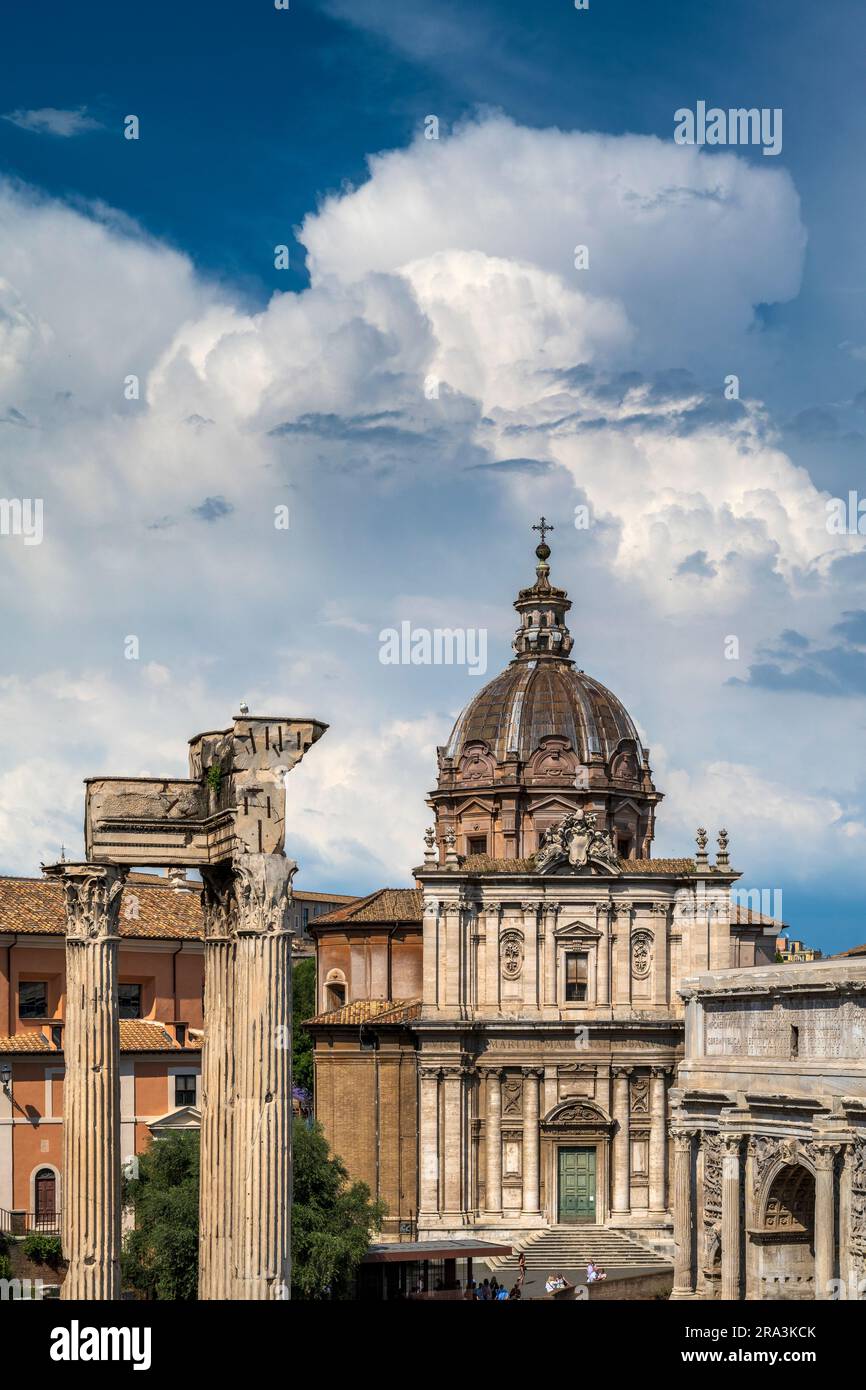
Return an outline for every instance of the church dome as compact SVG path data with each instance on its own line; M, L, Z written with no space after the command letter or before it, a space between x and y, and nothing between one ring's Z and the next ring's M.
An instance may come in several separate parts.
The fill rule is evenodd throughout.
M541 518L535 584L520 591L514 604L521 621L513 642L515 656L509 666L475 695L456 721L447 744L439 749L439 782L428 803L435 809L439 845L457 842L458 852L468 856L485 853L498 858L533 854L546 830L573 810L593 811L599 825L614 835L618 852L626 857L648 857L653 836L655 804L662 798L653 785L648 753L626 708L610 690L575 665L570 655L574 643L565 618L572 605L566 591L551 584L545 533L552 528Z
M503 763L510 753L526 763L548 736L559 736L567 740L581 766L600 760L608 764L624 741L631 741L640 760L643 752L634 723L620 700L606 687L567 661L517 660L479 692L459 716L446 747L446 756L458 762L469 744L484 742L497 763Z

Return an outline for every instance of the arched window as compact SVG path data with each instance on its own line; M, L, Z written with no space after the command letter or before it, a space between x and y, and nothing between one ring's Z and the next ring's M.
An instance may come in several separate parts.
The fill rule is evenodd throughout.
M347 989L345 977L342 971L335 969L328 972L325 982L325 997L324 1004L327 1011L343 1007L347 1001Z
M811 1232L814 1221L814 1180L806 1168L798 1164L783 1166L775 1177L767 1199L764 1226L767 1231Z

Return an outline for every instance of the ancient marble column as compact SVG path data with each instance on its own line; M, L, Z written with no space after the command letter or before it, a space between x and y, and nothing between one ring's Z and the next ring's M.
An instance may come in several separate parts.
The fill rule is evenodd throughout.
M486 1185L485 1210L487 1215L496 1218L502 1215L502 1153L501 1130L501 1074L498 1068L487 1071L486 1088Z
M630 1068L616 1067L613 1071L613 1094L612 1113L615 1124L612 1142L612 1166L613 1170L611 1212L612 1216L627 1214L630 1210L629 1099L629 1086Z
M232 1215L234 1203L233 1180L234 1054L235 876L230 864L202 868L202 904L204 923L204 1034L201 1077L199 1300L227 1300L233 1298Z
M522 1068L523 1080L523 1183L522 1208L524 1215L537 1215L540 1211L539 1158L539 1083L542 1072L539 1068Z
M443 1175L443 1211L447 1216L460 1217L462 1210L463 1127L462 1122L462 1094L463 1072L460 1066L443 1067L442 1076L443 1100L443 1130L442 1153Z
M663 1217L666 1210L666 1170L667 1148L666 1113L666 1068L654 1066L651 1070L650 1094L649 1179L649 1213Z
M290 1283L291 1150L292 1128L291 1046L292 960L289 920L290 884L297 865L280 854L238 854L234 860L236 905L234 1044L235 1090L233 1133L233 1191L232 1236L235 1298L243 1300L288 1299Z
M845 1300L857 1298L857 1290L858 1278L856 1270L852 1267L851 1250L852 1196L854 1161L854 1145L846 1144L843 1150L843 1158L839 1181L839 1267L838 1271L841 1284L840 1298Z
M741 1217L741 1136L723 1135L722 1180L721 1259L721 1299L726 1300L739 1300L741 1296L741 1280L740 1276L742 1232Z
M745 1285L744 1296L747 1301L760 1301L761 1295L759 1269L759 1258L760 1248L752 1239L748 1233L757 1226L758 1219L757 1208L757 1145L754 1138L749 1138L746 1149L745 1173L744 1218L745 1229L744 1234L745 1248L744 1269Z
M832 1298L831 1282L834 1278L835 1254L835 1229L834 1210L835 1206L834 1177L836 1148L832 1146L815 1150L815 1300L828 1300Z
M65 1070L64 1088L62 1242L69 1268L60 1294L64 1300L110 1300L120 1298L121 1192L119 1036L117 984L118 916L126 869L89 863L62 863L49 867L45 872L62 883L66 906L66 1008L64 1038Z
M419 1070L419 1098L420 1120L419 1126L420 1156L419 1218L437 1216L440 1208L439 1193L440 1160L439 1153L439 1069L421 1066Z
M694 1130L674 1130L673 1212L675 1253L674 1282L671 1298L688 1298L692 1296L694 1287L692 1213L692 1144Z

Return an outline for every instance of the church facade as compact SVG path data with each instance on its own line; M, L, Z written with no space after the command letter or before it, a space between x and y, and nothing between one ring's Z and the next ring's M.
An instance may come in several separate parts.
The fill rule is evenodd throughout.
M706 833L699 830L696 850L681 859L655 859L651 852L658 802L648 754L627 711L612 693L574 664L567 592L550 584L549 547L541 540L534 584L518 593L514 660L464 709L439 757L437 786L428 799L435 817L413 890L388 890L316 922L320 1013L310 1023L316 1045L317 1111L332 1145L401 1218L385 1229L391 1237L443 1238L454 1235L520 1239L553 1226L588 1223L665 1241L672 1230L670 1094L683 1051L684 1003L677 992L683 977L714 970L772 962L776 927L757 915L731 910L730 891L739 874L731 867L724 830L711 864ZM414 1067L414 1167L407 1162L404 1119L399 1156L380 1120L382 1064L386 1054ZM334 1100L339 1093L356 1098L345 1107Z

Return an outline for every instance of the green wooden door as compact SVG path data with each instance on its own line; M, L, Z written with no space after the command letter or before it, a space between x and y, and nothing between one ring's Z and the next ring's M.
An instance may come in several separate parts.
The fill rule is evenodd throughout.
M558 1218L561 1222L596 1221L596 1148L559 1148Z

